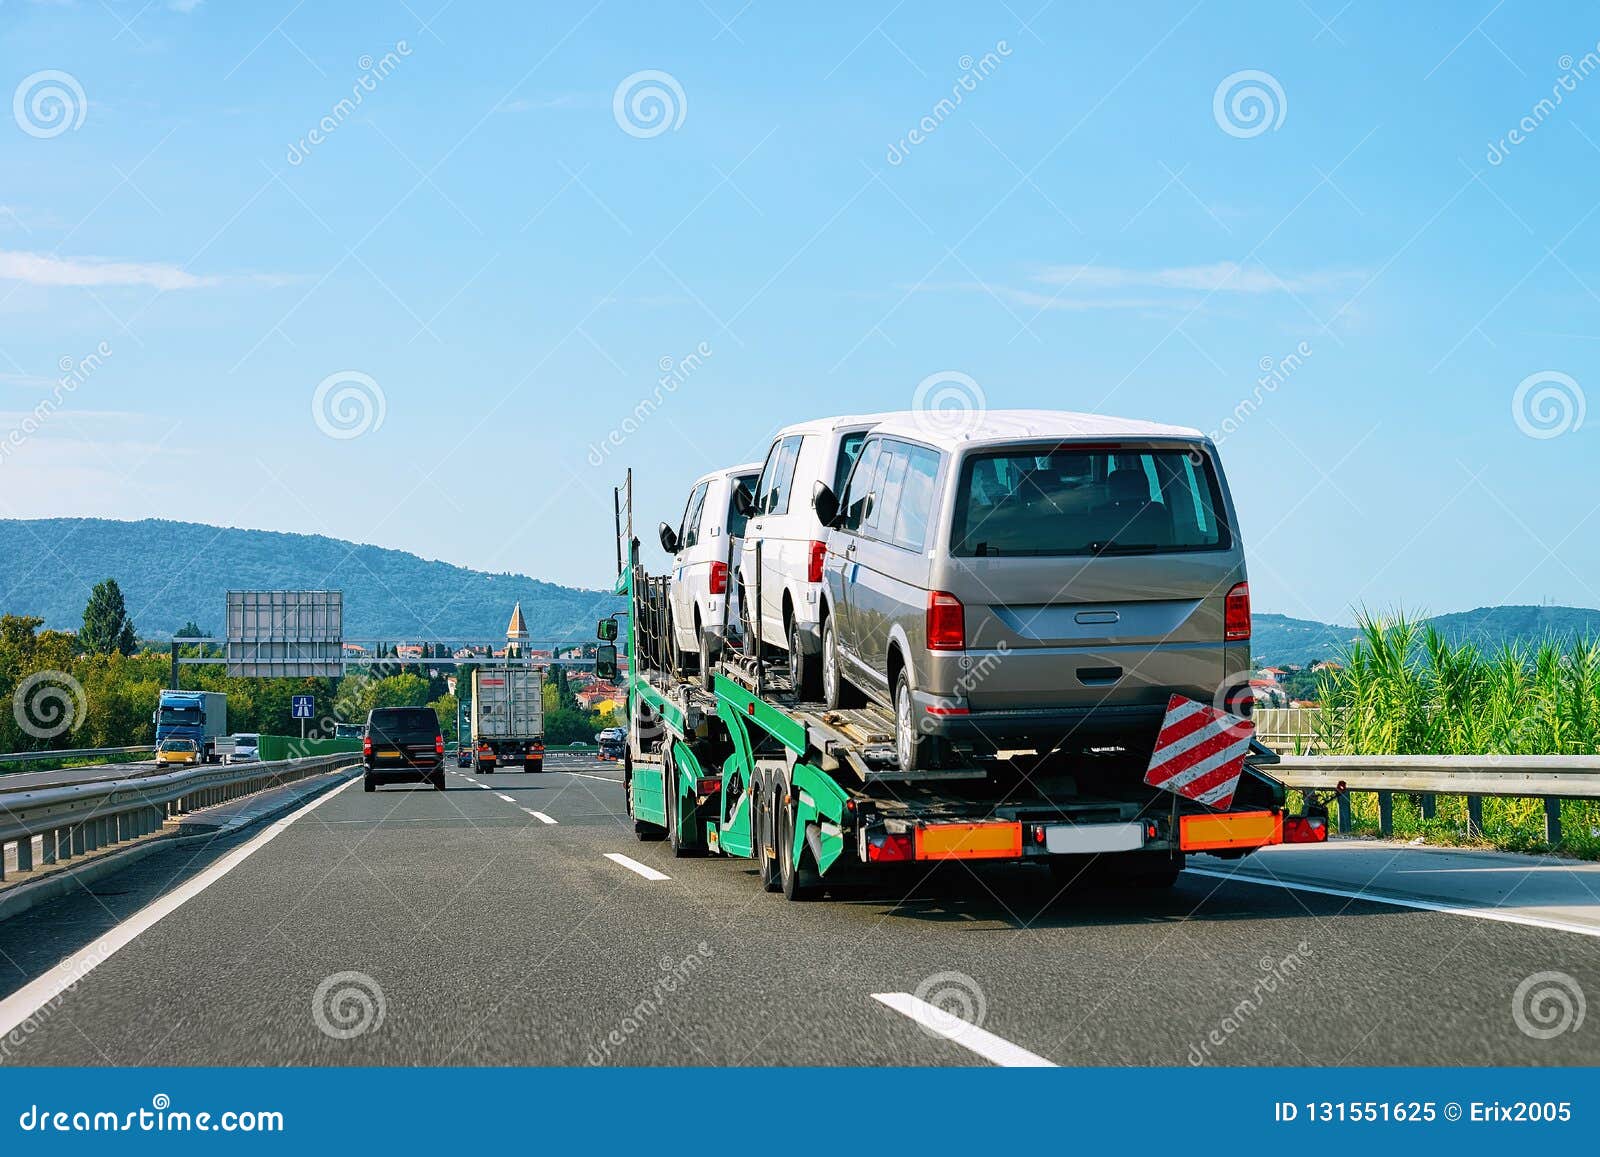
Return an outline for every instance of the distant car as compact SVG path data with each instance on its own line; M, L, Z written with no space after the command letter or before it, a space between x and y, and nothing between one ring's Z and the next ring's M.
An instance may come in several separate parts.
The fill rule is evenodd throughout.
M456 752L456 766L459 768L471 768L473 760L472 747L469 743L464 745L458 745Z
M445 791L444 768L444 741L436 712L430 707L376 708L369 713L363 737L364 789L370 793L383 783L404 782L430 782L436 790Z
M730 565L738 565L740 540L747 520L734 499L741 486L752 497L762 467L759 462L714 471L698 479L691 488L678 529L664 522L657 528L662 548L673 556L669 590L670 614L670 641L674 666L681 672L689 665L685 659L698 656L694 665L707 689L711 686L713 664L725 646L724 624L738 630L737 613L729 615Z
M243 733L232 736L232 749L225 759L228 764L259 761L259 735L252 733L248 734Z
M596 735L599 759L622 759L626 735L624 728L620 727L605 728Z
M159 744L156 751L155 761L158 766L195 766L201 762L201 754L197 744L193 739L179 738L169 738Z

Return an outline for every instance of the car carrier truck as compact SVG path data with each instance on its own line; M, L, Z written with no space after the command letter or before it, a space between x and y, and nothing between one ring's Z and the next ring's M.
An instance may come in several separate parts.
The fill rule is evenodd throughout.
M1253 740L1234 795L1223 810L1144 784L1152 750L1102 749L1068 755L996 752L961 765L904 773L892 761L894 720L888 709L872 706L834 711L795 696L785 662L762 658L761 640L716 664L710 682L673 673L666 578L645 573L633 532L631 471L614 504L621 569L615 588L629 608L598 625L597 675L616 678L620 618L627 617L627 736L623 751L625 805L639 840L667 840L675 857L711 854L756 861L761 887L794 901L814 897L836 884L866 882L889 871L950 860L1045 864L1067 885L1080 877L1139 886L1169 887L1193 852L1236 858L1272 844L1326 840L1327 807L1311 800L1304 815L1288 814L1285 788L1266 771L1278 757Z
M473 746L480 751L486 743L495 756L494 764L502 766L520 760L527 772L543 771L544 745L543 710L543 671L522 665L501 667L476 667L472 668L470 719ZM486 763L482 770L493 770Z

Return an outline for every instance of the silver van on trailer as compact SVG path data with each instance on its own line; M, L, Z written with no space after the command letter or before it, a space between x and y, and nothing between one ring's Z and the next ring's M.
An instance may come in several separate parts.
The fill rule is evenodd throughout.
M1249 705L1250 614L1245 562L1233 508L1214 444L1196 429L1060 411L993 411L952 432L910 416L876 424L867 436L841 493L822 481L813 489L813 509L828 528L821 604L822 696L829 707L846 706L861 693L894 712L896 756L903 772L937 767L955 747L978 750L1151 745L1170 695L1177 693L1244 715Z

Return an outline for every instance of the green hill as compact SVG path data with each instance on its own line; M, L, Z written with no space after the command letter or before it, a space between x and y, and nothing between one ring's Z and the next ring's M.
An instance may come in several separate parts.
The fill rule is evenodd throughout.
M1472 642L1490 650L1507 641L1532 645L1545 638L1569 639L1585 637L1600 638L1600 610L1570 607L1506 605L1440 615L1428 619L1451 643ZM1252 653L1259 665L1307 665L1319 659L1335 658L1358 634L1357 628L1258 612L1253 619Z
M117 579L141 638L167 638L190 619L209 632L221 634L227 589L339 589L344 591L344 637L398 641L485 641L502 637L514 602L520 600L531 636L537 639L585 639L593 636L595 619L619 609L622 602L608 593L565 587L514 574L491 574L424 559L405 552L318 536L241 529L159 520L129 522L91 519L0 520L0 612L41 616L51 628L78 629L92 584L109 576Z

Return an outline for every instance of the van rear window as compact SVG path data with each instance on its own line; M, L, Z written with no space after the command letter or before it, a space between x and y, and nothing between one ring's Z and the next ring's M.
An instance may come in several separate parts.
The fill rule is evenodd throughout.
M1022 448L971 456L965 461L957 491L952 534L952 553L964 557L1007 556L1081 556L1164 553L1222 549L1230 544L1218 486L1209 456L1199 450L1120 448L1077 449L1069 443L1044 449Z
M438 729L438 718L433 708L383 708L374 710L371 719L372 728L391 735L401 733L426 732L432 736Z

